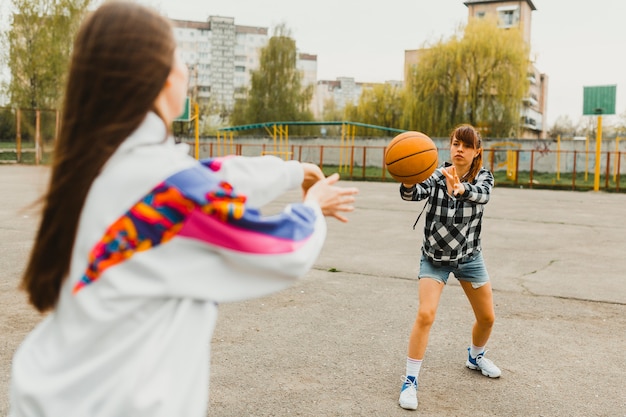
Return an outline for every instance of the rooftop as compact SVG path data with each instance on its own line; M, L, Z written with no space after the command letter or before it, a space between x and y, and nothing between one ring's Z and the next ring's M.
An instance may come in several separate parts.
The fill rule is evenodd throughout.
M467 0L463 2L467 6L476 4L497 3L504 3L507 1L505 0ZM526 0L526 2L530 7L532 11L536 10L536 8L531 0Z

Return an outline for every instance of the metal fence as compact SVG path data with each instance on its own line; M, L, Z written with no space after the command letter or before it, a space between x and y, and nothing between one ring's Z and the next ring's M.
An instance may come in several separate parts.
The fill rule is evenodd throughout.
M493 172L499 185L533 188L587 190L594 189L596 162L599 169L598 180L600 189L611 191L626 191L624 187L620 188L620 179L626 172L626 152L614 151L602 151L597 162L595 152L588 150L577 150L521 149L487 145L484 152L483 164ZM286 146L276 146L269 144L230 143L215 141L203 141L198 144L198 157L204 158L228 155L256 156L266 154L273 154L282 158L314 163L329 171L338 171L344 179L357 180L394 181L386 170L384 160L385 146L330 145L315 145L293 144ZM449 159L449 150L439 148L439 163ZM196 143L188 142L193 150Z
M620 185L621 178L626 172L625 152L620 150L620 138L604 142L598 160L588 141L563 141L563 146L551 141L531 145L521 142L485 142L484 165L493 172L499 185L534 188L553 188L580 190L599 189L624 192L626 187ZM384 155L386 147L380 145L388 142L390 138L367 140L358 145L354 142L328 139L333 144L321 143L312 140L272 143L266 140L249 143L243 143L212 138L199 141L196 148L196 141L187 141L191 146L190 154L202 158L221 156L229 154L252 156L271 154L287 159L293 159L317 164L327 171L338 171L344 179L356 180L393 181L385 168ZM54 144L59 125L58 112L54 110L19 110L8 108L0 108L0 163L48 164L52 159ZM440 163L449 159L449 151L445 145L446 139L437 142Z
M59 121L59 114L57 110L34 109L19 109L0 107L0 163L46 163L51 160L55 139L58 135Z

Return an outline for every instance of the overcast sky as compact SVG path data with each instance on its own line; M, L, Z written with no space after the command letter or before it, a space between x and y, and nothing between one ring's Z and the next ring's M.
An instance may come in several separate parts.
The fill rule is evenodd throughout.
M300 52L317 55L318 79L331 80L344 76L353 77L358 82L380 82L403 79L404 50L420 48L424 43L449 38L458 26L467 22L468 10L461 0L315 0L308 2L296 0L140 0L155 7L170 18L201 21L212 15L234 17L236 24L265 27L271 30L277 25L283 23L290 29ZM547 120L549 128L559 116L567 115L575 124L582 118L583 86L617 85L616 113L620 115L626 112L626 0L532 0L537 9L532 14L532 30L531 49L538 69L549 76ZM0 0L5 12L11 0Z
M291 0L141 0L158 8L171 19L202 20L211 15L235 17L235 24L273 28L283 22L291 30L299 51L318 55L318 79L333 80L341 76L353 77L358 82L383 82L387 80L403 80L404 50L418 48L426 42L450 37L458 25L467 23L468 10L461 0L316 0L308 2ZM617 85L616 114L626 113L626 0L532 0L537 10L532 13L532 32L531 47L538 69L549 76L547 120L548 128L559 116L566 115L576 123L582 116L583 86Z

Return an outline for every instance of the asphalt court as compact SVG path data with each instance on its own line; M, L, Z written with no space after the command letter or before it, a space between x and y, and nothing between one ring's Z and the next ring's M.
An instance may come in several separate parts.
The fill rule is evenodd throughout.
M216 416L568 416L626 416L626 194L498 188L497 183L485 212L483 232L484 257L492 280L497 318L487 354L503 371L502 377L493 381L463 367L472 323L472 313L458 282L452 278L444 291L420 377L418 412L402 410L397 404L409 333L417 307L417 271L423 219L411 229L422 204L402 201L395 183L343 181L339 184L359 187L355 211L346 225L329 218L327 242L312 271L290 289L268 297L220 306L220 316L213 340L209 415ZM48 168L12 165L0 167L0 307L3 311L0 317L0 416L7 413L11 354L40 318L16 288L30 248L38 220L36 212L26 208L46 187ZM269 214L300 195L293 191L266 208Z

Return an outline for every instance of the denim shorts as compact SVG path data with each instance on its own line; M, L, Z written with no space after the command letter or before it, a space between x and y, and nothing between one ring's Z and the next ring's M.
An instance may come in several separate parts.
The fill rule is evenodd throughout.
M446 284L450 273L453 273L456 278L460 281L466 281L472 283L472 288L478 288L489 282L489 276L484 263L482 252L478 252L476 255L466 262L460 263L456 266L440 266L434 265L426 255L422 254L420 262L420 268L418 278L430 278Z

